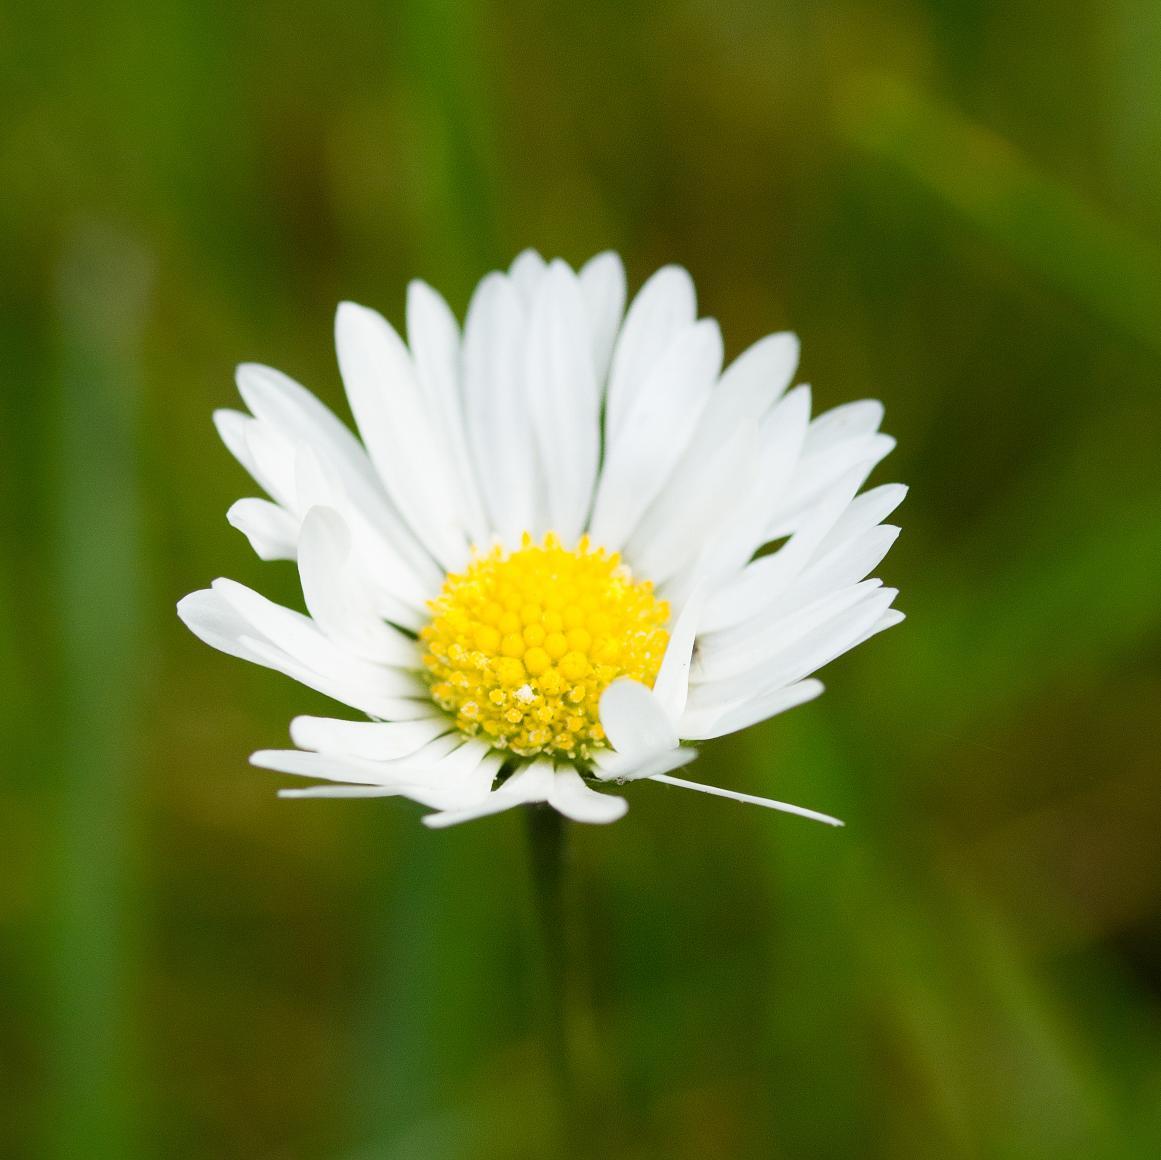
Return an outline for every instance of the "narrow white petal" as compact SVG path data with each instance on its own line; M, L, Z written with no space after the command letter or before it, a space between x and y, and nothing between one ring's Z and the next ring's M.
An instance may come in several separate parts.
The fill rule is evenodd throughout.
M353 555L357 558L361 574L375 592L378 611L393 622L415 629L428 620L427 601L439 590L444 574L403 523L384 496L380 501L369 493L357 496L348 490L346 482L307 445L299 448L296 460L295 509L301 518L313 507L331 508L341 513L351 538Z
M787 600L801 599L803 593L822 592L852 584L866 577L883 559L900 534L900 529L892 524L874 527L823 555L821 549L817 557L795 582L778 607L782 607Z
M466 556L465 528L455 498L453 469L434 436L407 348L385 318L371 310L345 301L336 314L336 344L344 386L369 455L394 502L417 536L446 568L459 567Z
M255 466L256 477L270 496L289 510L294 511L295 463L298 444L281 430L267 423L247 417L243 432L247 447Z
M214 424L227 448L269 496L284 507L293 508L293 446L274 430L263 426L259 421L244 413L220 408L213 413Z
M704 604L704 593L698 588L689 597L671 629L669 640L652 692L670 721L676 721L683 713L687 699L693 651Z
M281 788L276 792L279 798L291 799L324 798L340 799L373 798L399 796L404 791L398 786L348 785L336 785L313 786L302 788Z
M694 583L703 582L710 592L736 576L768 538L766 531L770 512L778 503L794 473L809 421L811 393L808 387L802 385L786 395L763 421L758 431L757 467L753 479L747 477L744 463L739 473L739 488L734 509L725 515L718 530L706 542L698 556L666 585L666 596L679 601Z
M546 801L552 788L554 773L552 764L546 760L539 760L519 769L512 774L505 783L472 805L427 815L423 819L424 824L432 828L442 828L502 812L520 805Z
M243 618L212 588L193 592L182 598L177 605L177 615L195 635L205 643L218 650L233 656L253 662L256 658L243 639L252 631L247 621Z
M591 505L600 448L600 393L593 365L586 310L575 274L562 262L554 261L540 281L538 296L531 310L527 348L527 381L531 390L530 405L544 491L546 528L556 531L567 545L578 539Z
M852 644L851 648L857 647L874 636L903 622L906 618L906 614L899 610L889 609L861 636Z
M820 546L820 554L830 551L878 525L896 509L907 495L908 488L901 484L882 484L857 495Z
M244 498L235 502L227 512L227 522L245 535L259 558L265 560L293 560L297 553L298 521L283 508L273 502L257 498Z
M339 648L326 638L308 617L273 603L248 588L226 579L214 582L214 589L247 624L251 634L240 637L236 647L247 650L248 658L281 672L306 685L373 716L396 717L400 701L415 698L428 703L426 688L417 677L399 670L367 662Z
M489 531L468 449L460 375L461 349L459 329L455 317L442 296L424 282L416 280L408 286L407 309L408 344L411 350L417 376L455 476L458 497L472 540L477 543L487 542Z
M791 382L798 361L799 345L796 335L781 333L767 336L744 352L722 375L699 426L667 486L655 502L636 533L633 548L642 561L641 567L659 583L671 576L677 567L715 537L707 532L725 526L739 509L741 499L752 495L757 484L769 508L776 483L764 477L791 449L763 447L760 458L754 453L775 434L781 442L785 414L762 436L763 420ZM803 438L809 410L807 405L801 424ZM787 479L792 460L785 464Z
M629 308L615 346L610 374L607 404L607 423L610 430L617 429L638 391L676 335L690 326L696 320L696 293L688 272L679 266L667 266L657 271L639 291Z
M688 789L745 803L752 804L818 821L839 828L845 824L835 817L802 807L774 800L693 782L665 775L655 775L652 780L678 787Z
M598 751L592 762L593 775L603 781L614 780L619 783L653 777L687 765L697 758L698 750L688 747L662 748L651 751L628 755L617 753L607 749Z
M251 762L288 773L356 783L314 786L307 789L279 791L282 797L350 797L403 796L436 810L459 810L487 799L492 784L501 764L500 758L478 742L462 742L456 737L440 737L404 760L385 762L358 761L331 754L300 754L295 758L295 751L269 752L254 755Z
M689 704L690 709L708 708L793 683L814 672L853 647L887 610L897 593L895 589L880 589L871 592L848 610L830 619L745 672L727 678L691 685Z
M814 699L825 690L820 680L808 679L752 697L740 699L730 704L686 711L679 724L679 730L683 738L694 740L706 740L736 732Z
M797 336L790 332L779 332L764 337L743 352L723 372L715 398L715 407L721 404L746 421L755 422L780 398L790 385L798 366L800 346Z
M861 468L840 477L817 502L789 540L775 552L750 563L730 582L720 589L707 604L703 628L707 632L736 625L753 617L769 606L799 575L812 559L819 546L849 505L863 480Z
M534 249L526 249L515 258L509 267L508 276L527 306L531 306L540 290L547 267L545 259Z
M560 813L577 822L593 824L608 824L624 816L629 806L624 798L595 791L586 784L574 767L557 768L548 796L548 803Z
M434 707L425 695L415 696L419 684L400 696L396 671L379 668L358 668L353 677L345 672L335 673L332 669L324 673L266 639L248 617L231 604L217 587L189 594L178 605L178 615L201 640L223 652L277 671L304 685L373 716L403 721L430 715Z
M305 752L298 750L262 750L251 754L250 763L254 766L292 775L330 781L369 785L383 788L404 782L405 778L392 779L389 763L367 762L332 753Z
M784 652L815 629L868 599L883 586L876 578L832 591L822 590L821 594L788 607L783 604L772 605L759 616L723 630L705 634L698 641L697 681L716 681L752 670L773 655Z
M386 786L407 784L411 787L425 782L434 774L440 773L446 768L454 768L456 760L463 760L461 738L449 735L433 740L405 759L396 761L378 761L330 752L305 752L298 750L262 750L251 755L250 762L255 766L293 775L316 778L322 780Z
M429 715L432 707L430 700L418 692L403 694L396 692L391 678L399 675L396 670L375 669L348 677L320 672L266 640L255 637L243 637L240 644L249 651L246 659L280 672L298 682L350 707L379 719L408 720Z
M525 317L518 293L504 276L492 273L479 284L469 305L464 335L464 396L468 443L491 527L509 547L519 546L521 533L536 526L539 490L531 418L526 401L524 351Z
M791 485L779 504L770 509L764 539L775 539L791 533L796 528L806 512L841 479L852 475L859 476L859 488L874 469L895 447L895 440L886 434L861 435L836 444L818 454L802 456Z
M619 422L606 413L606 453L590 528L594 540L612 550L619 550L633 533L645 511L664 486L687 447L708 402L721 365L722 343L720 331L713 320L704 320L687 328L677 337L634 394Z
M212 586L242 618L250 624L254 632L319 674L345 681L358 682L366 681L381 691L405 696L424 692L424 688L416 677L366 661L350 653L327 638L311 618L273 602L247 587L227 579L217 579Z
M735 514L744 497L750 496L760 469L757 452L760 445L759 431L752 426L738 429L726 439L695 457L690 448L637 526L623 553L637 572L648 577L668 596L667 582L681 574L716 539ZM679 582L677 600L682 601Z
M647 686L631 679L622 677L615 680L603 691L599 703L599 713L602 726L613 749L627 757L656 750L677 748L679 741L672 720L659 700Z
M280 428L238 412L216 411L214 419L225 442L284 513L258 506L263 500L243 500L227 517L247 535L262 558L296 558L299 522L307 509L316 504L331 506L343 512L369 568L386 595L392 618L413 627L421 623L425 602L438 588L443 575L397 514L353 437L347 434L354 451L341 455L327 439L310 440L296 436L289 422ZM354 460L361 455L363 467ZM410 615L400 607L413 609Z
M243 363L236 370L236 381L240 394L256 418L274 429L290 442L309 444L319 454L335 464L341 464L344 472L359 477L366 486L376 487L378 482L364 447L346 426L311 392L281 372L259 364Z
M375 761L391 761L412 756L430 742L451 732L452 724L442 714L410 721L354 721L308 716L296 717L291 724L291 738L300 749L333 753Z
M420 663L419 650L415 642L383 621L377 614L370 590L351 554L351 537L344 519L331 507L312 507L303 519L299 541L298 564L305 601L313 619L336 644L367 660L408 669L417 669Z
M258 477L257 467L246 440L245 429L247 425L254 422L252 417L233 409L221 408L213 412L213 421L220 438L230 452L245 470L267 491L266 483Z
M609 374L614 341L621 321L626 299L626 276L620 257L614 252L605 252L594 257L581 268L578 275L588 314L593 353L593 364L599 383L604 387Z
M861 400L841 405L819 415L814 421L808 434L805 451L807 455L813 455L858 436L869 434L877 430L882 421L884 410L882 403L876 400Z

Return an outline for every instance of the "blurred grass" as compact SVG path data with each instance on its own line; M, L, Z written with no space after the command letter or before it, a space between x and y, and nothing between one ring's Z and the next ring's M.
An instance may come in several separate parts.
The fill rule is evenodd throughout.
M53 889L46 933L50 958L44 966L50 1015L47 1048L50 1133L55 1154L129 1158L136 1155L140 1087L134 1006L139 945L136 868L138 755L135 740L143 679L142 505L135 468L140 382L137 360L147 286L147 260L132 243L96 226L69 238L57 277L58 388L53 399L50 435L53 571L47 590L53 602L58 681L54 682L56 728L45 729L41 751L50 772L48 805L57 821L50 873Z
M883 569L911 620L828 670L823 700L705 751L697 777L834 810L849 822L840 834L653 785L636 786L625 822L575 835L575 868L592 983L590 1007L572 1013L602 1114L593 1129L608 1157L1148 1157L1161 1153L1161 826L1159 634L1161 190L1154 131L1161 115L1160 25L1155 4L844 3L511 5L449 0L214 9L182 0L51 3L0 8L0 260L4 557L0 566L0 716L8 762L1 792L0 1156L499 1157L552 1154L551 1079L534 1032L535 961L521 819L506 817L434 836L400 803L280 803L245 754L283 738L291 714L330 709L325 700L198 646L174 621L173 600L222 572L292 601L293 571L253 560L222 514L250 485L213 438L210 409L233 403L229 369L245 357L278 364L342 410L329 333L334 300L352 296L401 321L406 279L427 277L462 311L474 280L527 244L578 262L608 244L623 250L634 286L664 260L688 264L733 353L772 328L798 328L819 404L881 396L900 448L877 477L910 482L902 539Z

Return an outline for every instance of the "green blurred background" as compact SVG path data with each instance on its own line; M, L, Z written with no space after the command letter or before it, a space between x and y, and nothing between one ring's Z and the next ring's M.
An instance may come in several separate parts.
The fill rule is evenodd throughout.
M223 516L232 499L255 490L214 437L210 410L235 403L231 367L245 358L277 364L343 409L330 339L334 302L348 296L401 320L406 279L426 277L462 312L473 282L527 245L577 262L608 246L624 254L633 288L664 261L688 265L733 354L771 329L796 328L819 406L879 396L900 446L874 478L910 482L902 539L883 567L909 622L828 668L823 700L705 750L697 777L839 813L845 831L647 784L634 787L626 821L574 833L574 958L584 966L570 1018L590 1108L587 1154L618 1158L1161 1156L1161 476L1161 7L1156 0L930 0L532 4L529 0L210 4L199 0L7 1L0 7L0 682L0 1156L63 1158L500 1158L557 1154L554 1091L536 1028L537 958L522 818L514 814L431 834L408 802L279 802L276 776L247 768L251 750L284 743L289 716L332 706L281 677L209 651L178 625L174 600L224 573L293 601L293 569L259 563Z

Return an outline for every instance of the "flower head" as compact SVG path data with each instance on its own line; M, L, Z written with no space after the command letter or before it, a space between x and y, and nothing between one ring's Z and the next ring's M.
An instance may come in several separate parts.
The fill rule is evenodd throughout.
M336 341L342 377L361 440L303 387L268 367L242 365L236 379L250 414L223 410L215 416L222 439L270 498L240 499L227 515L263 559L296 560L307 613L286 608L226 579L179 602L179 615L202 640L224 651L285 673L365 714L365 721L300 716L290 726L297 749L255 753L254 764L325 782L285 796L407 796L433 809L427 824L445 825L531 802L545 802L578 821L607 822L625 813L625 800L594 787L646 777L835 822L812 811L672 777L696 752L684 744L737 731L819 695L813 671L903 617L891 607L896 592L867 577L885 555L899 529L881 524L906 494L899 484L859 490L894 442L878 432L882 405L863 400L811 419L809 387L791 388L799 349L794 335L771 334L722 370L722 339L715 321L697 318L693 285L685 270L668 266L651 277L625 312L625 277L618 257L603 253L578 271L527 251L506 272L487 275L474 293L462 331L442 298L420 281L408 288L406 343L380 314L345 302L337 312Z

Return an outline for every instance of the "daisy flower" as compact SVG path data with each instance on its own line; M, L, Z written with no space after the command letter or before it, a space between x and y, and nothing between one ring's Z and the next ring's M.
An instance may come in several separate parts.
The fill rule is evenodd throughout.
M280 606L226 578L181 600L178 613L195 635L220 650L286 674L365 715L361 721L301 716L290 725L296 749L256 752L253 764L324 783L280 792L299 797L408 797L430 808L424 822L439 827L539 801L580 822L610 822L624 815L626 800L599 787L646 778L840 823L812 810L686 781L671 774L696 756L689 745L748 727L816 697L823 689L812 672L903 617L890 607L897 592L868 577L899 533L883 522L906 494L901 484L859 490L894 441L878 431L883 407L872 400L844 405L812 419L809 386L793 387L799 342L788 332L764 337L723 370L723 341L716 321L698 317L693 283L685 269L670 265L653 274L627 308L623 263L603 253L578 270L528 251L477 285L462 330L442 297L418 280L407 289L406 340L377 312L346 302L336 312L337 359L359 437L302 386L264 365L239 366L236 382L250 414L225 409L214 416L223 441L269 498L241 498L227 514L262 559L296 561L307 613Z

